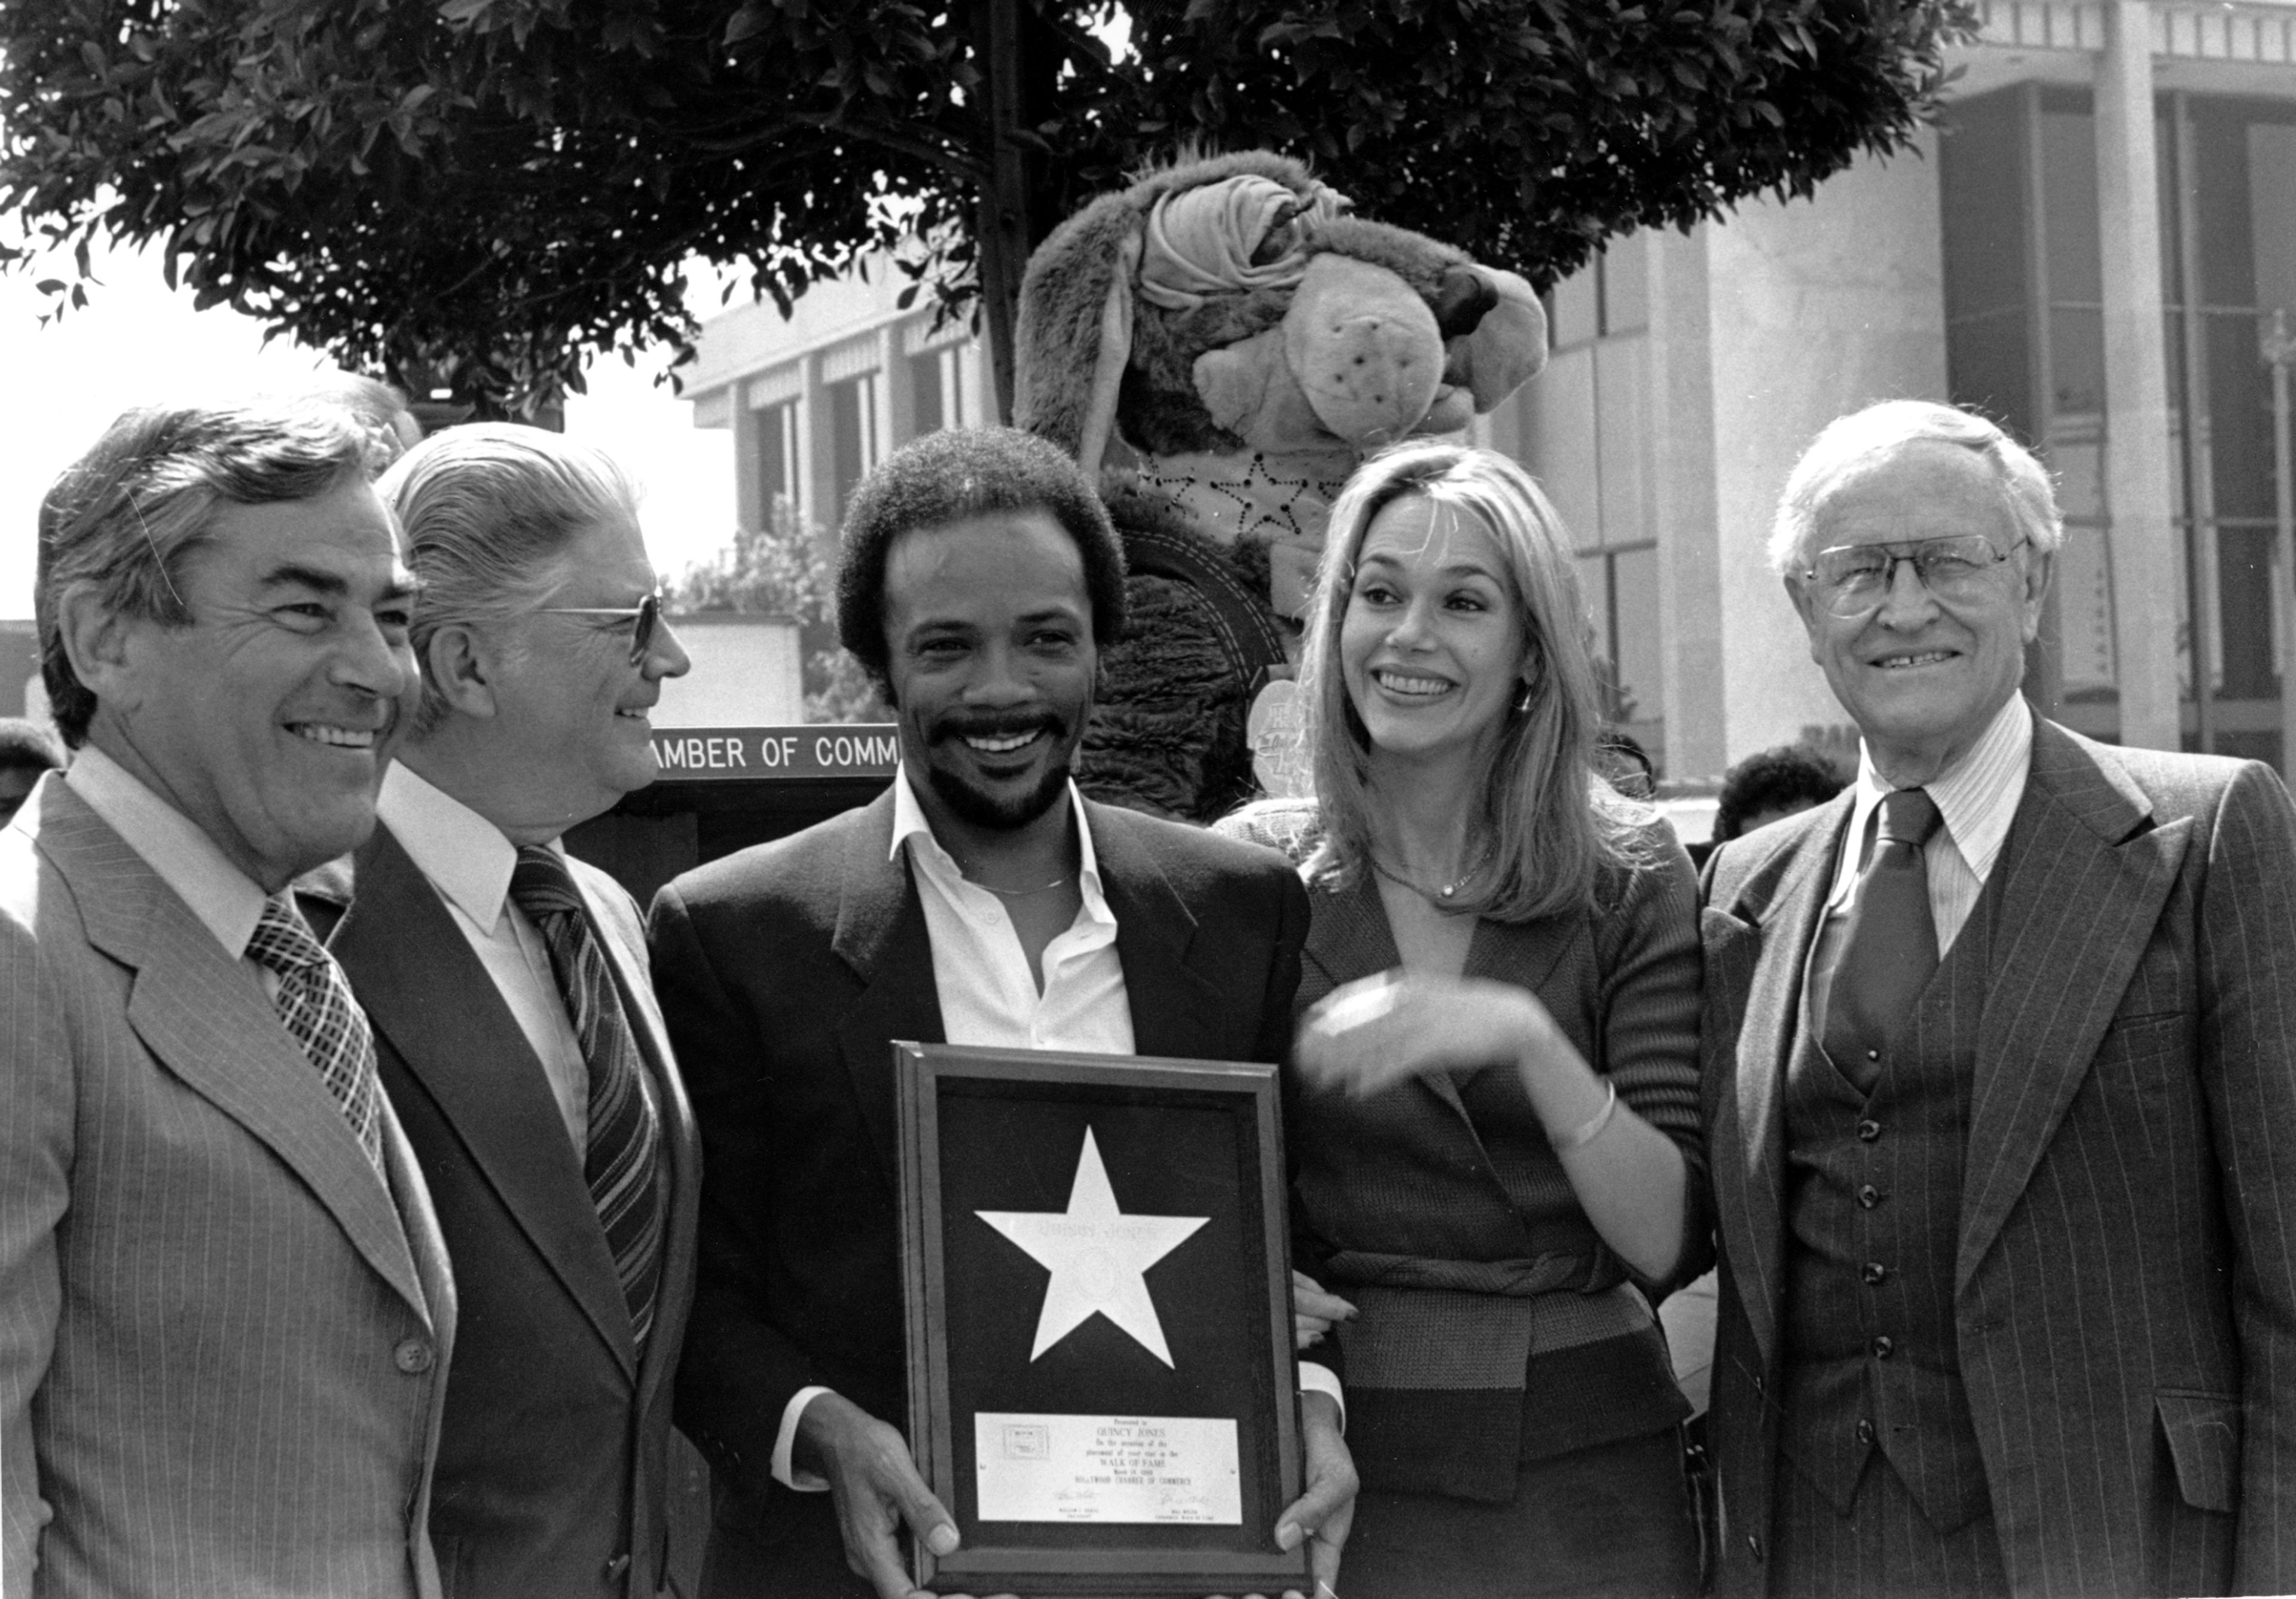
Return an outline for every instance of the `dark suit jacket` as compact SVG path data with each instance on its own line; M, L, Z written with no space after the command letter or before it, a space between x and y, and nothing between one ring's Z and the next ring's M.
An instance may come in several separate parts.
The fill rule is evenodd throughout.
M770 1482L770 1456L786 1404L801 1387L823 1384L897 1426L906 1417L892 1040L944 1041L926 921L904 853L890 859L894 795L786 840L751 849L683 875L660 891L652 911L653 963L665 1013L694 1098L707 1159L696 1302L679 1381L679 1418L726 1490L718 1518L769 1532L775 1519L827 1513ZM1275 1062L1288 1041L1308 911L1300 883L1278 855L1086 800L1104 891L1113 914L1139 1054Z
M2106 747L2038 721L2028 788L1974 916L1989 916L1994 966L1980 1029L1952 1301L1959 1358L2006 1569L2019 1594L2287 1592L2296 1588L2296 810L2276 775L2259 764ZM1782 1086L1800 1013L1804 957L1817 928L1851 801L1850 795L1722 847L1708 873L1704 1094L1723 1260L1712 1421L1726 1521L1725 1593L1761 1591L1775 1461L1781 1299L1785 1263Z
M664 1581L666 1465L674 1372L690 1304L700 1162L693 1120L650 988L641 924L629 896L598 869L570 857L649 1070L660 1108L668 1196L662 1284L644 1360L636 1359L625 1300L575 1152L539 1061L447 907L386 825L357 855L352 903L331 941L374 1027L382 1078L429 1181L463 1297L463 1325L449 1381L430 1527L447 1595L652 1595Z

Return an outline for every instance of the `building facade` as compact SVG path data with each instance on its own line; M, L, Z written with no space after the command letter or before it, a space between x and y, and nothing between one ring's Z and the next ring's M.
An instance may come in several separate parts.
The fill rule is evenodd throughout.
M1547 371L1472 430L1538 472L1578 539L1591 619L1615 685L1614 712L1677 782L1706 782L1755 750L1806 737L1847 748L1848 733L1763 553L1772 506L1794 458L1831 418L1872 400L1911 395L1981 406L2038 450L2058 478L2069 534L2026 688L2045 712L2099 738L2282 760L2296 745L2296 696L2282 692L2296 643L2288 457L2288 364L2296 357L2296 0L1984 0L1980 40L1960 51L1946 119L1906 155L1859 163L1805 201L1747 203L1720 222L1620 239L1550 295L1553 357ZM742 517L764 517L776 491L831 528L846 487L890 447L932 426L973 424L991 414L979 347L873 281L816 289L786 324L768 308L747 308L709 324L688 388L699 425L735 427Z

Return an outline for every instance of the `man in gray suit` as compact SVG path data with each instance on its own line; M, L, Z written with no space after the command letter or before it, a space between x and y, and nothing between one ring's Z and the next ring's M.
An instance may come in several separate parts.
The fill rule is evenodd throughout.
M0 1587L19 1595L435 1595L439 1587L424 1527L455 1309L442 1241L414 1158L379 1086L371 1032L343 978L283 891L296 874L356 846L374 825L374 795L416 676L408 640L412 594L390 521L370 486L366 435L336 407L276 412L183 409L128 413L51 490L40 512L37 600L45 680L62 735L78 751L68 776L47 776L0 842Z
M2296 808L2272 771L2257 763L2103 746L2034 716L2018 691L2063 532L2046 472L1989 421L1939 405L1894 401L1840 420L1822 433L1785 487L1770 550L1821 667L1864 737L1860 780L1833 801L1724 845L1708 869L1706 1103L1723 1263L1712 1414L1724 1514L1723 1593L1798 1595L2285 1593L2296 1587Z

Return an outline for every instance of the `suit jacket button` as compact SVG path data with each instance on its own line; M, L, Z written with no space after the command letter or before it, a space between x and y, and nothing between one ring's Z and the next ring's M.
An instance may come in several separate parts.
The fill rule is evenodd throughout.
M603 1578L610 1582L620 1582L631 1565L631 1556L627 1553L620 1553L608 1559L603 1564Z
M1766 1379L1759 1374L1754 1377L1752 1385L1755 1392L1759 1395L1766 1393Z
M1872 1341L1872 1351L1876 1359L1888 1359L1894 1351L1894 1341L1887 1335L1877 1335Z
M1856 1135L1860 1141L1870 1143L1877 1141L1881 1136L1882 1129L1879 1122L1871 1119L1861 1119L1857 1125Z
M1868 1419L1860 1419L1856 1425L1855 1435L1857 1442L1863 1445L1871 1445L1875 1442L1876 1432L1873 1423Z
M429 1372L434 1364L434 1351L427 1340L411 1336L398 1342L394 1350L394 1360L398 1369L407 1374L417 1375Z
M1862 1208L1870 1210L1878 1205L1883 1196L1874 1185L1868 1184L1860 1186L1857 1193L1857 1202Z
M1884 1282L1888 1275L1886 1267L1880 1263L1869 1262L1863 1267L1861 1274L1863 1282L1869 1286L1879 1286Z
M1747 1544L1751 1556L1756 1562L1759 1562L1764 1558L1761 1542L1758 1535L1751 1532L1747 1536Z

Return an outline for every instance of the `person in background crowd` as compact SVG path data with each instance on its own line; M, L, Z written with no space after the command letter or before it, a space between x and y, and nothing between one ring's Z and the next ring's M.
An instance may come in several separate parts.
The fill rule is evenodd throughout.
M1627 734L1614 730L1603 733L1597 739L1595 766L1596 772L1611 784L1620 793L1629 799L1647 803L1656 799L1658 791L1655 767L1641 742Z
M342 976L283 892L294 876L357 846L373 827L376 787L413 702L412 587L390 518L369 484L369 440L341 410L176 410L127 413L55 484L41 507L36 601L45 686L73 761L0 836L0 1590L52 1599L147 1595L439 1595L425 1520L455 1309L447 1256L421 1172L378 1082L370 1029Z
M45 729L23 718L0 718L0 825L4 825L15 815L46 771L62 771L66 765L65 753L57 740Z
M1569 538L1535 481L1505 456L1451 443L1399 447L1361 467L1334 505L1304 653L1301 686L1318 800L1264 802L1220 825L1302 858L1312 905L1286 1123L1313 1306L1336 1323L1349 1396L1349 1439L1364 1484L1348 1553L1350 1587L1384 1598L1694 1594L1699 1549L1677 1427L1688 1413L1646 1300L1703 1266L1707 1234L1696 1062L1700 970L1693 871L1669 827L1600 775L1597 681Z
M705 1587L711 1595L914 1598L897 1539L901 1528L940 1555L958 1546L956 1525L920 1478L896 1422L907 1413L891 1039L1273 1062L1287 1040L1307 910L1298 881L1274 855L1078 797L1068 771L1092 705L1100 646L1123 627L1123 553L1092 485L1069 456L1031 435L995 429L938 432L898 450L861 482L846 517L838 594L840 639L876 679L898 720L902 765L882 798L791 838L746 850L680 876L658 896L652 916L654 972L694 1100L707 1158L699 1283L679 1388L679 1421L709 1457L720 1494ZM1335 1584L1355 1481L1329 1389L1303 1395L1307 1489L1274 1529L1286 1551L1308 1542L1321 1589Z
M1864 737L1858 781L1833 801L1719 848L1707 873L1705 1095L1722 1260L1711 1427L1726 1536L1720 1589L1734 1595L2283 1594L2296 1590L2296 805L2259 763L2100 745L2035 716L2018 692L2063 533L2046 472L1992 422L1946 405L1898 400L1835 421L1817 437L1784 486L1770 549L1817 663Z
M1747 758L1725 774L1711 835L1716 845L1833 800L1846 784L1825 757L1805 746L1779 746Z
M424 676L412 732L381 789L379 825L355 858L350 903L331 943L373 1022L384 1085L426 1174L462 1287L463 1332L448 1390L430 1526L454 1594L496 1598L654 1595L665 1584L672 1385L690 1299L700 1159L693 1123L652 990L639 911L609 875L566 853L560 836L657 775L646 710L690 663L661 611L628 480L603 452L529 426L477 424L444 430L403 456L379 484L402 525L422 597L412 637Z

